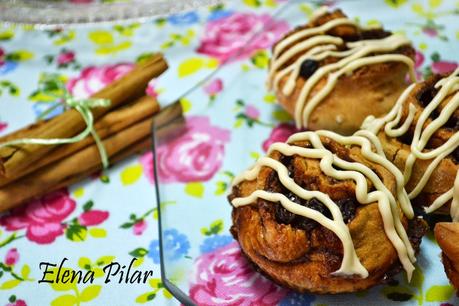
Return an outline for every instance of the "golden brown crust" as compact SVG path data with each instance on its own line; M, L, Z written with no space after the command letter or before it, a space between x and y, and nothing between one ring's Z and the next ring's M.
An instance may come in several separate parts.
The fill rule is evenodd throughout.
M459 223L437 223L434 230L435 236L439 245L442 250L442 261L445 268L445 272L453 285L456 289L459 296Z
M436 93L434 86L436 82L446 76L435 75L426 81L417 84L403 105L403 110L400 122L404 122L408 115L409 104L416 106L416 110L414 119L408 131L403 137L395 138L387 136L383 130L378 133L378 137L382 143L386 157L390 160L402 171L404 170L406 161L411 151L410 146L417 121L421 113ZM457 161L452 154L442 160L433 172L423 190L412 202L416 206L429 206L440 196L451 189L454 185L454 181L459 168ZM457 132L457 127L442 127L433 134L424 152L440 146L444 143ZM412 174L409 181L405 187L408 193L414 189L421 179L432 160L423 160L417 159L413 167ZM449 213L450 202L435 213ZM440 106L439 110L446 106L452 95L444 100ZM457 121L459 117L459 110L457 110L452 117L452 121ZM426 123L425 126L431 122L433 118L429 118Z
M405 79L408 69L405 64L397 62L388 62L361 67L355 70L351 75L341 77L332 91L312 112L308 124L308 129L314 130L325 129L337 132L345 135L349 135L358 130L364 119L369 115L381 116L391 109L398 97L407 86ZM327 34L339 36L345 40L355 40L385 37L390 34L381 30L363 31L352 26L339 26L327 32ZM284 95L281 90L276 90L275 94L279 102L290 114L294 115L295 105L305 81L301 76L296 81L295 89L291 95ZM306 26L294 30L290 35L298 30L323 24L332 19L346 16L338 10L331 13L326 14ZM405 46L398 49L394 53L406 55L412 59L414 58L414 49L410 46ZM312 90L310 97L314 96L326 83L326 79L322 78ZM321 62L322 65L337 61L339 59L330 57ZM290 75L289 73L280 80L279 88L283 87ZM303 54L299 54L288 63L292 62Z
M342 243L334 233L312 220L291 214L276 203L260 200L250 205L234 208L232 213L233 225L231 231L240 244L242 251L255 266L270 278L280 284L301 292L326 293L339 293L363 290L382 282L400 268L397 254L392 244L386 236L377 203L361 205L355 201L355 182L348 180L339 181L325 175L319 168L319 160L297 156L287 158L278 152L273 152L270 157L280 161L290 170L291 176L297 184L309 190L318 190L327 194L337 203L345 203L340 207L347 222L358 257L369 273L369 278L352 277L348 278L334 276L330 274L340 268L343 252ZM234 187L229 199L247 196L257 189L280 192L301 204L320 211L320 205L296 198L285 190L279 182L275 171L267 167L263 167L255 181L245 181ZM391 190L395 189L394 178L386 169L363 158L360 153L360 148L348 148L322 136L322 141L327 148L342 158L351 161L362 162L374 170L382 179L385 185ZM416 249L425 230L423 222L416 224L417 231L413 236L419 238L412 243ZM308 143L294 143L307 148ZM408 222L404 217L402 222L407 226ZM321 213L327 214L325 208ZM372 184L368 182L370 190Z
M442 261L444 265L445 272L449 279L451 283L454 287L456 291L457 296L459 296L459 274L458 270L455 269L452 264L452 260L443 253L442 254Z

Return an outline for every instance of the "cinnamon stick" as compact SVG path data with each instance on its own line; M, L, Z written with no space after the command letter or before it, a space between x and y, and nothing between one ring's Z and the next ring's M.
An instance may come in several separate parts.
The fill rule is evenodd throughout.
M149 81L153 78L158 76L167 69L167 64L161 54L157 54L138 65L130 72L92 96L94 98L102 98L111 100L111 105L104 108L100 107L92 110L95 120L109 111L127 102L137 98L143 96ZM51 145L40 145L26 144L11 148L0 148L0 175L6 177L14 177L15 173L24 171L28 167L40 159L55 147ZM71 109L47 121L31 131L28 137L33 138L66 138L74 136L82 131L86 125L80 114L75 110Z
M48 120L41 120L36 122L35 122L28 125L18 130L16 130L8 134L6 134L2 136L0 136L0 144L14 139L24 138L28 137L28 135L35 130L39 129L42 125L46 124L47 121L50 121Z
M101 139L104 139L146 118L151 118L155 113L159 111L159 105L154 97L144 96L126 106L108 113L94 124L94 128ZM36 170L72 154L79 150L88 146L94 144L94 138L90 135L80 142L59 146L51 152L22 171L17 171L13 176L7 177L0 177L0 187L4 186Z
M97 145L93 144L67 157L42 168L20 179L0 188L0 212L17 206L28 200L41 196L51 191L73 183L95 172L96 170L101 169L101 162L98 152ZM151 126L151 119L148 118L121 131L103 140L103 144L111 162L115 162L142 148L147 147L144 141L149 138Z
M147 137L142 140L132 145L111 157L112 163L115 164L135 154L144 152L151 148L151 137ZM102 165L98 165L88 170L74 175L66 179L61 181L61 182L54 186L46 193L54 191L71 185L81 181L87 178L93 174L96 173L102 169Z

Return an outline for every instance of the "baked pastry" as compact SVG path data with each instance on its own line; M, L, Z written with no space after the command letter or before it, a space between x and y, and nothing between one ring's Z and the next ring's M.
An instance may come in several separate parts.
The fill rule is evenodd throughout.
M398 168L403 171L406 183L405 187L414 206L425 208L426 213L449 213L454 221L459 221L459 107L459 69L448 76L435 75L424 82L409 86L400 97L392 110L382 118L375 118L371 116L364 121L362 128L378 136L388 159L393 161ZM366 133L364 131L360 131L356 134Z
M414 64L413 60L415 52L409 40L399 34L395 34L379 29L363 29L354 21L346 17L340 9L330 12L323 8L315 13L308 25L296 28L273 46L268 77L268 87L274 91L280 104L294 117L297 127L312 130L325 129L348 135L358 130L363 120L369 115L380 116L389 111L401 93L407 86L405 78L408 71L412 81L415 81Z
M445 269L446 274L455 288L459 297L459 223L445 223L437 223L435 227L435 237L439 245L442 250L442 259Z
M459 222L459 102L459 68L448 76L435 75L424 82L410 85L400 97L391 111L383 117L377 118L371 116L366 119L361 127L366 130L355 133L359 135L365 135L371 138L377 136L381 142L382 148L386 156L404 173L405 187L413 204L429 213L449 213L453 221ZM434 230L437 241L442 250L442 259L447 275L455 287L459 289L459 223L448 223L442 222L436 224Z
M326 293L339 293L363 290L389 279L403 267L410 278L414 268L415 256L426 228L422 219L414 218L412 209L403 186L403 176L399 170L379 153L371 150L378 147L365 137L355 136L341 136L330 131L299 132L291 136L286 143L275 143L271 145L267 157L260 158L252 168L235 177L229 199L233 207L231 232L238 241L243 252L255 267L279 284L301 292Z

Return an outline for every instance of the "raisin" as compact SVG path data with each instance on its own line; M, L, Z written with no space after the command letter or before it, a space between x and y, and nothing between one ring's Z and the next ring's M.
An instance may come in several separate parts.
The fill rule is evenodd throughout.
M424 88L419 92L417 96L417 100L425 107L431 102L437 93L437 89L435 87L431 86Z
M272 171L268 176L265 185L265 189L270 192L276 193L277 192L282 192L283 190L283 188L279 181L279 179L277 173L278 172Z
M275 216L278 223L289 224L295 228L302 229L306 231L310 231L319 226L319 223L311 219L298 215L292 213L287 210L279 203L276 207ZM332 217L328 208L320 201L314 198L308 201L301 198L290 192L285 195L291 201L319 212L328 218ZM349 198L340 200L336 202L342 214L344 222L348 223L355 217L357 206L358 205L355 199Z
M424 207L420 206L414 206L414 211L415 215L420 217L426 221L430 229L432 230L434 229L436 224L440 222L450 222L450 217L449 215L435 214L429 214L425 212Z
M423 107L427 107L434 98L438 92L436 88L432 86L431 86L424 88L418 93L417 98ZM436 119L439 115L439 110L435 109L430 113L429 117L432 119Z
M278 204L276 204L275 214L276 220L278 223L285 224L291 224L294 220L296 217L296 215L295 214L290 212L283 207L279 202Z
M293 160L293 156L286 156L282 155L279 160L288 170L288 175L291 177L294 171L294 167L292 162Z
M287 167L291 164L293 157L291 156L282 155L279 160L285 167Z
M360 40L379 39L385 38L391 35L391 33L383 30L381 29L368 29L370 30L365 30L361 32L360 36Z
M319 224L315 221L311 219L302 217L301 216L297 216L297 217L292 225L297 228L307 231L310 231L317 227Z
M278 223L287 224L294 224L296 219L299 217L295 214L290 212L283 207L282 204L278 203L276 205L275 216ZM300 198L292 192L289 192L284 195L289 199L289 200L293 202L301 205L304 200Z
M343 219L346 224L350 222L355 216L357 205L357 204L354 199L348 198L346 199L342 199L337 201L336 203L339 207L343 217Z
M301 205L317 211L322 214L329 218L331 217L331 215L327 207L317 199L314 198L308 201L302 201ZM295 219L295 221L293 225L298 228L308 231L312 230L313 229L319 225L319 223L314 220L297 215Z
M459 130L459 121L457 117L451 116L447 122L445 123L444 127L452 129L456 131Z
M413 139L413 135L409 130L408 132L396 138L399 140L399 141L407 145L411 145Z
M314 198L309 201L308 202L305 206L309 208L313 209L319 212L329 218L331 217L330 211L328 209L324 204L315 198Z
M303 61L300 67L300 76L306 79L307 78L311 76L318 68L319 67L319 63L315 60L309 59L305 59L307 60Z

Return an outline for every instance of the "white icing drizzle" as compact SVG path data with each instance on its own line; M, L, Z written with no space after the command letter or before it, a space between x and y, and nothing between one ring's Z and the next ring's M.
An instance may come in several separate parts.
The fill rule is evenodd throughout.
M303 55L301 56L301 60L303 61L312 56L325 51L333 50L337 49L335 45L329 45L321 45L313 48L309 50ZM294 70L299 69L299 66L298 66L291 65L278 72L274 78L273 85L274 88L278 88L280 80L286 75ZM290 90L292 89L287 89L291 84L289 83L285 85L284 90ZM272 86L269 84L268 82L268 86Z
M278 56L286 47L301 39L327 32L328 31L337 26L344 25L350 25L357 26L357 23L347 18L338 18L330 21L318 27L308 28L299 31L293 34L278 42L273 51L274 52L273 56Z
M316 70L305 82L296 101L294 116L297 128L307 128L310 115L317 106L333 89L340 76L351 74L354 70L364 66L387 62L400 62L408 65L411 79L415 81L414 63L408 56L397 54L371 55L375 53L384 53L391 52L404 45L409 45L410 41L397 33L382 39L372 39L346 43L347 50L341 51L336 51L339 46L343 46L344 42L341 38L323 34L335 27L345 25L358 27L357 23L347 18L337 18L329 21L318 27L307 28L298 31L280 41L274 48L268 78L268 87L272 89L281 90L283 94L288 96L293 93L300 73L301 64L307 59L320 61L328 57L341 58L338 62L325 65ZM310 93L319 81L328 76L326 85L311 98ZM283 88L279 89L279 81L290 74ZM280 70L285 64L289 62L300 53L305 53L292 63ZM320 16L326 13L322 7L319 12L313 15Z
M432 150L424 150L432 135L447 122L459 106L459 68L450 75L437 82L435 86L439 91L432 100L422 111L416 123L413 138L411 145L411 151L406 161L404 171L404 176L405 184L409 182L416 159L427 160L432 160L419 181L409 195L409 199L414 199L421 193L432 174L442 160L453 152L459 145L459 132L457 132L442 145ZM409 104L409 113L404 123L398 129L393 128L399 124L403 110L403 106L415 85L413 84L404 91L391 111L385 116L381 118L374 118L372 115L365 119L362 128L372 132L376 136L384 126L384 131L388 136L397 137L406 133L413 122L416 109L415 105ZM426 212L431 213L451 201L451 216L454 222L459 222L459 172L455 179L454 185L450 190L439 197L426 209ZM429 117L433 111L439 107L448 96L452 96L445 107L441 111L438 117L427 124Z
M415 257L414 252L400 218L400 207L407 216L413 217L413 213L408 197L403 187L403 175L396 167L385 158L382 152L382 147L377 138L367 138L357 135L345 137L329 131L319 131L315 132L303 132L292 135L286 143L274 143L270 148L268 154L277 151L286 156L300 155L304 157L320 159L320 168L323 173L338 180L353 180L356 184L356 200L363 205L376 202L383 221L385 233L393 245L404 268L410 279L414 268ZM233 181L233 186L242 182L256 179L262 167L269 167L276 171L282 185L302 199L308 200L315 198L321 202L330 210L332 217L331 219L316 211L292 202L280 193L272 193L261 190L255 190L249 197L236 198L232 200L232 204L236 207L252 204L259 198L278 203L291 212L316 221L336 234L343 244L343 258L340 269L332 274L347 276L357 275L364 278L368 277L368 272L363 266L357 256L349 230L344 221L338 206L324 192L306 190L300 186L289 176L287 168L281 163L270 157L263 157L250 169L235 177ZM360 146L362 154L365 158L384 167L396 177L396 197L390 192L375 172L361 163L345 161L325 148L320 138L321 136L329 138L343 145ZM309 141L313 148L305 148L291 144L300 141ZM377 190L370 192L368 191L367 178ZM337 170L335 166L344 170Z

